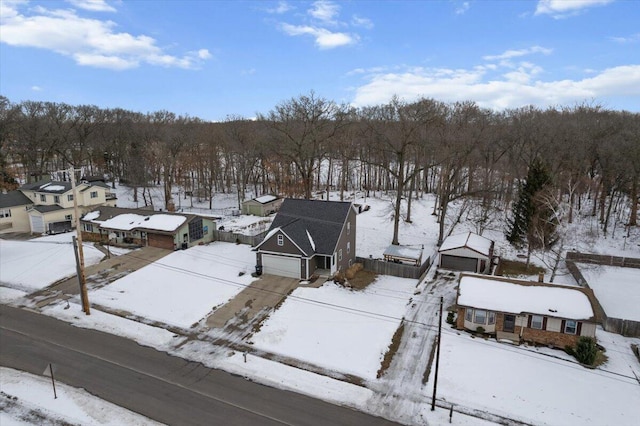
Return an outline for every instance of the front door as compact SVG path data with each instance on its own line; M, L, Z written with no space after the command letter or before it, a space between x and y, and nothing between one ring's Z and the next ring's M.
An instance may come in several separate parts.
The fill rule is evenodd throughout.
M504 317L503 331L513 333L515 328L515 315L505 314Z

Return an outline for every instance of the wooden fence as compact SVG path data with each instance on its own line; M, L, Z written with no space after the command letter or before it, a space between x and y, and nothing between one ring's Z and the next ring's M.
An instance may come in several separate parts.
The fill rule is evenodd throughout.
M221 241L225 242L246 244L250 245L254 247L259 244L263 240L267 233L266 231L255 235L246 235L238 233L228 231L224 231L216 230L214 233L214 239L217 241Z
M589 284L580 271L576 263L586 263L612 266L640 268L640 259L634 258L610 256L573 252L568 252L566 258L566 262L568 270L579 285L589 288ZM602 323L604 330L630 337L640 337L640 322L626 319L608 317L604 309L596 298L596 304L595 308L597 321Z
M365 270L371 271L379 274L395 276L405 278L419 279L427 270L431 264L432 260L431 258L427 258L425 262L420 266L409 265L376 259L356 257L356 262L363 264Z

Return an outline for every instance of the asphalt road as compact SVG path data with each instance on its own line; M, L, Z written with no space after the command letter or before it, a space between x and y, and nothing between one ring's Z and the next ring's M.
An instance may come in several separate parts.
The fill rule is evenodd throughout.
M84 389L101 398L165 424L177 425L386 425L394 423L347 408L334 405L299 394L261 385L219 370L209 369L201 364L174 357L123 338L93 330L77 328L59 320L28 311L0 305L0 365L41 375L49 363L53 363L56 380Z

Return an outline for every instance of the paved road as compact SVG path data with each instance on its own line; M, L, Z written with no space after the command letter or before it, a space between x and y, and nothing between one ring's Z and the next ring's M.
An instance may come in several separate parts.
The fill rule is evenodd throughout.
M145 347L120 337L92 330L78 328L58 320L31 312L0 305L0 365L41 375L49 362L54 364L56 379L73 386L82 387L99 397L163 423L179 425L273 425L278 424L301 425L384 425L393 423L346 408L332 405L306 396L260 385L239 377Z

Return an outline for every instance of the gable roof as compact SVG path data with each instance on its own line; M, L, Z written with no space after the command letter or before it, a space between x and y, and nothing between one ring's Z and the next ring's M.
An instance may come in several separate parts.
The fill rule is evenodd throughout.
M272 235L271 231L278 228L290 238L308 257L315 253L329 255L333 254L345 222L352 207L351 202L326 201L295 199L285 199L271 225L265 241Z
M439 249L439 252L460 248L467 248L484 255L489 256L491 247L494 241L471 232L466 233L452 235L446 238Z
M6 193L7 194L0 193L0 208L3 208L19 206L34 204L28 197L18 190L14 190Z
M62 194L71 190L72 186L71 182L65 181L58 181L43 180L30 184L26 184L19 188L21 190L26 190L43 193Z
M551 284L540 284L533 282L512 281L507 279L477 275L462 275L460 279L457 300L457 305L517 314L526 313L579 320L587 320L594 317L594 312L589 297L579 289L570 287Z

